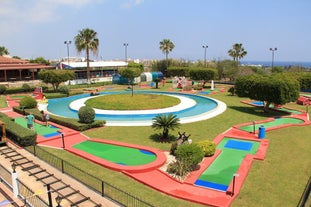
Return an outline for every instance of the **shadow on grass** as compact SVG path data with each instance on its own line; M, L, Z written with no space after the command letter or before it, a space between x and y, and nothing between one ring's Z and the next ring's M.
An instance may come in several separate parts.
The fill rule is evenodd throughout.
M152 134L149 136L150 140L154 141L155 142L159 142L164 143L162 142L171 143L176 140L176 137L172 135L168 135L170 136L166 139L164 139L163 140L162 135L161 133L157 134Z
M285 111L280 111L272 110L272 109L267 112L264 111L263 108L258 107L234 106L227 107L237 111L244 113L251 114L261 117L270 118L268 117L282 116L286 116L291 114Z

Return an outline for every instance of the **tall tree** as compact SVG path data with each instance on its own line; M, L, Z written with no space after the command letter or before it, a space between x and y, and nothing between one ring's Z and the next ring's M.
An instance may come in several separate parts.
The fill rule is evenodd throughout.
M243 57L247 55L247 51L245 51L244 46L243 48L242 43L235 43L232 47L232 49L229 49L228 52L229 56L231 56L235 62L239 63L239 60L243 58Z
M235 93L240 97L248 97L251 99L260 101L264 102L264 110L268 111L271 103L278 105L282 105L287 103L296 101L299 97L300 85L298 81L294 78L290 76L286 76L285 74L275 74L271 76L266 76L255 74L256 75L242 76L236 79L235 86Z
M3 46L0 46L0 56L7 55L9 55L9 52L7 48Z
M99 40L97 37L97 32L91 29L87 28L80 30L78 34L75 37L75 43L76 49L80 52L84 50L86 51L87 70L87 82L89 82L90 78L90 68L89 64L90 60L90 49L93 54L97 54L99 45Z
M179 128L180 124L180 119L175 115L171 113L167 114L169 115L164 114L160 114L153 118L152 128L159 129L163 129L162 138L163 139L168 139L169 131L170 130L174 130L175 128Z
M58 88L60 84L69 80L71 80L75 79L75 75L73 71L65 70L41 70L39 73L39 77L44 83L48 83L52 84L54 91L58 91Z
M174 49L175 45L174 44L171 40L167 39L163 39L160 43L160 50L165 54L166 60L166 65L165 76L167 76L168 62L168 56L169 52L170 52Z

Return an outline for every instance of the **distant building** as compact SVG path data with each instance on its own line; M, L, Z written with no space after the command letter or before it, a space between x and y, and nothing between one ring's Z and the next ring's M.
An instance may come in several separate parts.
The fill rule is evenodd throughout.
M113 74L117 73L118 69L122 67L126 67L129 63L122 61L94 61L90 62L90 76L91 82L103 82L112 81L112 78ZM69 83L74 85L77 84L86 83L87 81L87 62L85 61L75 61L79 59L74 60L70 58L69 61L63 61L58 63L57 65L57 69L70 70L74 71L76 76L75 80L71 81Z
M55 69L55 66L50 66L42 64L33 63L29 63L29 61L20 59L13 58L6 56L0 56L0 82L8 82L23 81L38 80L38 73L43 69Z

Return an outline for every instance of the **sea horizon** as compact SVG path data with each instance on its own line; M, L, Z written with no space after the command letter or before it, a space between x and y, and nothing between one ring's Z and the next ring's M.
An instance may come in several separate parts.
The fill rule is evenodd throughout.
M273 64L275 66L283 66L281 67L288 66L298 66L306 68L311 68L311 61L274 61ZM271 67L272 63L272 61L267 61L245 60L241 60L240 63L246 65L260 65L264 67Z

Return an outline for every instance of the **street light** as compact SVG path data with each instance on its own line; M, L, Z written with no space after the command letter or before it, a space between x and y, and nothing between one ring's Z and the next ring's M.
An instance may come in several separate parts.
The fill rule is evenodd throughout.
M57 204L57 206L55 207L62 207L60 204L62 200L62 199L63 198L58 195L55 199L55 200Z
M204 48L204 65L206 68L206 51L208 47L207 45L203 45L202 47Z
M233 185L232 192L231 196L233 196L235 192L235 180L237 176L238 178L239 174L235 173L234 175L233 173Z
M67 58L68 64L69 67L69 44L71 44L71 41L64 41L64 44L68 45L67 46L67 54L68 60Z
M18 166L14 163L13 162L11 166L14 174L15 172L16 174L16 166Z
M123 45L125 48L125 62L127 62L127 51L128 43L124 43Z
M273 69L274 61L274 52L278 50L277 49L276 47L274 48L270 48L270 51L272 51L272 65L271 63L272 67L271 65L272 68L270 69Z

